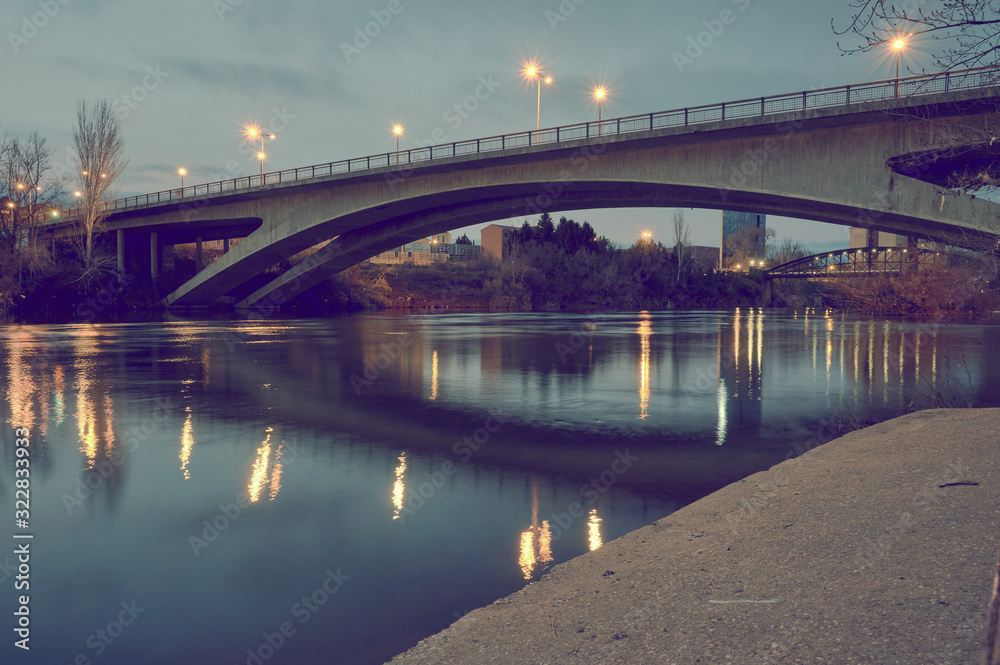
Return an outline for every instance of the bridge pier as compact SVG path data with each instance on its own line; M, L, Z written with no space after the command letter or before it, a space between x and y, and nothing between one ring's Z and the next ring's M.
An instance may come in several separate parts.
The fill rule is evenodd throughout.
M154 285L157 281L159 276L160 260L161 255L157 232L150 232L150 275Z
M195 254L195 258L196 270L199 271L204 267L203 260L203 239L200 235L196 239Z
M125 271L125 233L123 229L118 229L116 232L117 266L119 275L124 275Z
M919 260L918 245L917 239L912 236L907 236L907 247L906 258L901 261L901 273L906 273L911 271L917 269Z
M762 307L767 307L771 306L773 293L772 286L773 281L771 278L765 277L763 282L761 304Z

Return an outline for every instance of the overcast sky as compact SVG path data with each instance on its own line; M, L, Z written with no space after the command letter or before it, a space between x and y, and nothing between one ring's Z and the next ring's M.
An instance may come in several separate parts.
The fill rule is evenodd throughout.
M629 115L891 77L893 65L886 53L841 56L829 22L845 23L848 0L703 0L697 3L666 0L507 0L489 3L467 0L377 0L321 3L302 0L2 0L0 22L6 36L2 45L0 128L17 137L37 129L57 151L55 162L65 162L78 98L115 100L124 124L130 164L121 182L121 196L178 187L177 167L187 167L186 185L259 172L259 164L242 144L242 126L254 122L269 126L279 137L267 146L267 170L292 168L394 150L393 122L404 124L403 148L444 135L448 142L534 128L536 90L522 81L523 61L536 58L556 81L542 92L542 126L554 126L597 118L590 92L597 82L610 87L603 116ZM630 243L645 226L667 242L672 209L584 210L566 214L620 243ZM847 245L847 227L769 217L768 225L818 251ZM696 244L718 245L719 211L685 210ZM453 110L485 80L480 106L464 118ZM911 48L903 59L919 72L930 59ZM689 45L703 32L701 54Z

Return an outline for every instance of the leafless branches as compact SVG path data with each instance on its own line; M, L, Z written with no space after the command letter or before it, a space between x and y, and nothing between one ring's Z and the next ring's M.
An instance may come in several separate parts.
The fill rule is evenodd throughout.
M74 142L81 171L79 177L81 197L80 203L83 208L83 229L84 241L83 254L85 274L93 268L93 236L106 216L103 203L117 195L117 181L127 166L128 160L125 156L125 147L121 121L108 100L102 100L90 106L85 99L78 103L77 122L73 132Z
M852 35L860 38L861 44L857 46L839 46L844 54L861 53L890 44L899 37L911 38L925 36L937 43L934 64L943 71L958 70L1000 64L1000 0L942 0L932 9L925 9L928 0L853 0L849 3L852 10L851 21L842 30L832 21L833 31L839 35Z

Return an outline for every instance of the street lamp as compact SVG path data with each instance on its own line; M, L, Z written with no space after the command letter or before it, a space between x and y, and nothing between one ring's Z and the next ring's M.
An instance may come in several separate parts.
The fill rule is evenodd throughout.
M892 43L892 47L896 55L896 71L894 89L895 87L895 97L899 97L900 58L902 49L906 46L906 41L905 37L897 37Z
M540 95L541 85L544 79L545 85L550 85L553 81L552 77L547 75L542 74L537 65L533 64L529 64L524 71L527 78L537 80L537 97L536 120L536 131L540 129Z
M259 139L260 144L260 148L257 156L260 161L261 167L261 184L264 184L263 180L264 170L264 161L266 156L263 145L265 137L273 140L276 138L276 134L268 134L263 132L257 127L252 126L246 128L247 137L253 140Z
M403 133L404 129L402 125L397 123L392 126L392 131L396 138L396 160L397 166L399 163L399 143L400 137Z
M594 90L594 96L598 103L599 113L599 117L598 134L600 137L602 130L601 122L602 120L602 103L605 98L607 93L605 87L599 87Z
M177 170L180 177L182 194L183 194L184 184L184 177L187 173L186 169L182 167Z

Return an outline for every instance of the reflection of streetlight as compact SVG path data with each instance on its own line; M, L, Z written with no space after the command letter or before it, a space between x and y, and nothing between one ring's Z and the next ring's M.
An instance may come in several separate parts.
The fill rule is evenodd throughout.
M550 85L553 81L552 77L547 75L543 75L536 64L528 64L525 70L525 74L528 79L537 79L537 97L536 120L536 130L540 130L540 95L541 85L544 77L545 84Z
M249 139L259 139L260 145L260 149L257 156L261 164L261 174L263 177L264 171L264 161L266 156L263 145L265 138L275 139L277 135L264 133L257 127L252 126L246 128L246 133Z
M606 89L603 87L599 87L594 90L594 98L598 101L599 115L599 119L598 132L599 136L601 135L602 105L603 101L606 96Z
M181 188L183 191L184 185L184 177L187 173L187 172L185 168L182 167L178 169L178 173L180 177L181 183Z
M902 49L906 46L906 41L904 37L897 37L892 43L892 47L895 51L896 55L896 72L894 88L895 88L895 97L899 97L899 80L898 82L900 71L900 58Z
M399 163L399 143L400 137L403 133L404 129L402 125L397 123L393 125L392 129L393 133L396 137L396 160L397 166Z

